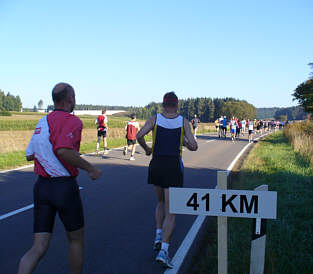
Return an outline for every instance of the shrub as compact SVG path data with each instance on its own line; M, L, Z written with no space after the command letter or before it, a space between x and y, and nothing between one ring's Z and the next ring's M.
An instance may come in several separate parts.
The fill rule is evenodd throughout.
M287 125L284 130L284 134L289 140L294 150L295 151L299 153L303 156L310 161L310 162L313 167L313 121L307 120L306 121Z

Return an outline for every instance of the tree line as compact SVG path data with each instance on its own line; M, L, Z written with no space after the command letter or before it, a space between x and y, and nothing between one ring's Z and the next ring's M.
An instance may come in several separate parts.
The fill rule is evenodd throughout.
M213 98L201 97L199 98L193 98L183 99L179 100L178 108L178 112L185 117L190 120L197 114L201 121L206 122L212 122L221 116L225 116L230 119L233 116L240 118L252 119L256 117L256 108L251 104L244 100L240 100L232 98ZM144 107L131 107L129 111L136 113L137 117L141 119L146 119L155 114L162 111L162 103L157 103L153 102Z
M302 120L306 119L307 115L301 106L293 106L295 107L278 108L280 107L266 108L258 108L257 111L257 119L266 119L287 120Z
M20 111L22 107L22 102L19 96L14 96L9 93L9 92L5 95L4 91L0 90L0 111Z

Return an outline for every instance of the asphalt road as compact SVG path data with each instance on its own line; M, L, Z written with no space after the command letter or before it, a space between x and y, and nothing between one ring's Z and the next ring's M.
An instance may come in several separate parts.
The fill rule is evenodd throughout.
M107 273L120 274L124 273L131 274L163 273L164 269L155 262L156 253L152 250L155 228L154 214L156 202L153 186L147 184L147 167L151 158L146 156L141 148L137 147L136 161L129 161L128 157L122 156L122 149L113 150L107 155L100 157L93 155L83 156L88 160L96 164L104 173L98 181L91 181L85 172L81 171L78 180L81 190L81 196L83 201L85 218L85 255L84 274L102 274ZM228 139L219 140L214 134L207 136L198 136L199 149L195 152L190 152L185 148L183 155L183 160L185 168L185 187L204 188L214 188L216 184L216 171L226 169L241 150L247 143L246 137L234 143ZM0 220L0 274L7 274L16 273L19 260L24 253L31 247L33 219L32 210L31 209ZM20 170L0 173L0 216L24 207L33 203L32 196L33 187L36 177L31 168ZM38 274L64 274L69 272L67 258L68 244L62 223L57 217L49 250L34 272ZM176 228L170 248L170 255L172 258L197 216L177 215Z

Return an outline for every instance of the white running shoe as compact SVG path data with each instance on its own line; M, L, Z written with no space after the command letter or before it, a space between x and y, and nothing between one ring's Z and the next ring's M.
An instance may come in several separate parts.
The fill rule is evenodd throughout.
M134 161L135 159L132 155L129 160Z
M108 154L108 150L106 148L103 152L103 154Z
M156 261L161 264L164 266L162 267L169 268L173 268L173 263L172 265L171 260L169 256L168 257L168 252L166 250L162 249L161 249L158 254L156 258Z

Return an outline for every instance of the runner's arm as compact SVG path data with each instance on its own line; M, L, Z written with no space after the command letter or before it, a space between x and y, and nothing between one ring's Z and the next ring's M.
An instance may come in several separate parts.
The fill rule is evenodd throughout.
M33 145L32 147L33 143L33 136L35 135L33 135L26 149L26 159L27 161L31 161L34 160L34 154Z
M192 151L196 151L198 148L198 146L196 140L194 138L193 134L192 134L190 125L187 119L184 118L184 141L183 143L188 149Z
M152 148L147 145L145 140L144 137L146 135L152 130L155 124L156 118L156 116L152 116L151 118L147 120L145 124L139 131L136 136L138 142L145 151L146 153L146 155L150 155L152 152Z
M68 148L61 148L57 150L57 155L63 160L73 166L84 170L87 171L91 179L94 180L100 177L101 175L101 170L90 164L89 162L82 158L78 152L72 149Z

